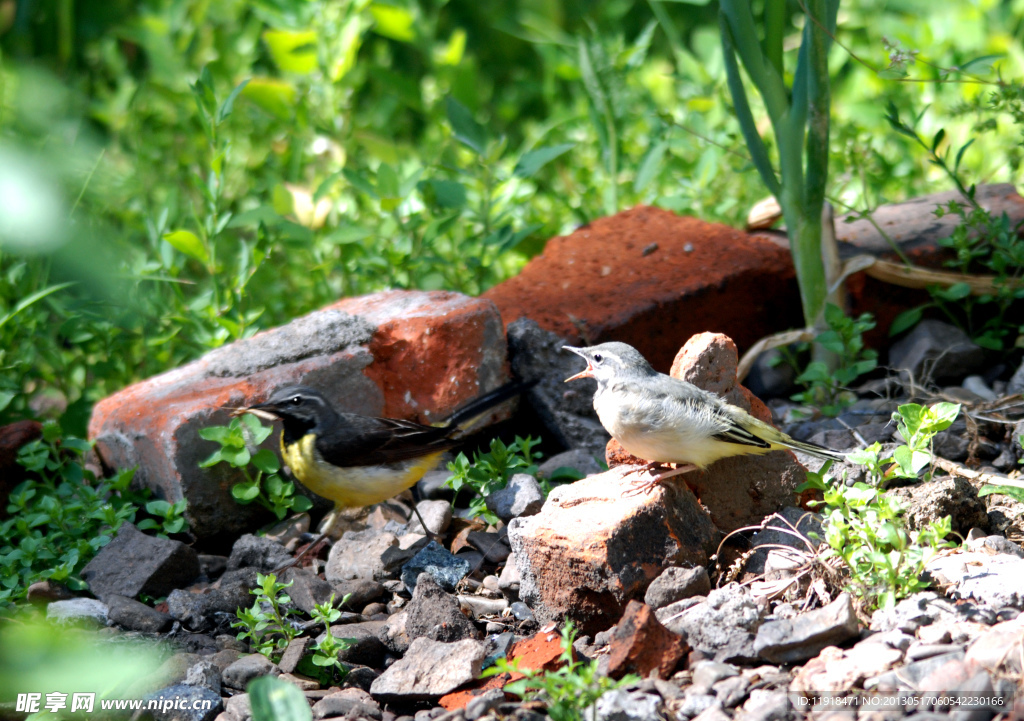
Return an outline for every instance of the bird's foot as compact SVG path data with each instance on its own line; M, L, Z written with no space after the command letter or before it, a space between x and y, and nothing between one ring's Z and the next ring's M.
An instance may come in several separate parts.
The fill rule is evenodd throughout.
M327 540L327 534L323 533L306 546L301 552L288 561L273 569L271 573L277 574L289 568L299 565L302 560L311 555L314 559L318 555L321 548Z
M632 487L622 495L626 497L631 497L643 493L648 496L660 484L666 479L698 469L696 465L690 464L680 465L674 468L667 468L658 463L649 463L643 466L636 466L622 476L624 478L633 473L645 474L631 481Z

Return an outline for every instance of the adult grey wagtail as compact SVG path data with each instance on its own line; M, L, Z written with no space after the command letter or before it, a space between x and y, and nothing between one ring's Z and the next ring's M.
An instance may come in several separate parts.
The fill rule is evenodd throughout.
M629 453L652 462L647 470L664 463L682 464L673 470L654 475L649 487L668 477L705 467L720 459L739 455L762 454L781 449L794 449L822 459L844 460L843 454L813 444L797 441L770 425L755 418L745 411L692 384L655 371L636 349L622 342L610 342L590 347L563 347L587 360L587 368L567 379L594 378L598 385L593 404L602 425Z

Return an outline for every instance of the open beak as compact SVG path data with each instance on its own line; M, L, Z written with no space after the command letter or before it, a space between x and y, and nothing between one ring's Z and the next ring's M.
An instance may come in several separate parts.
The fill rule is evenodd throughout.
M583 354L580 349L568 346L563 346L563 350L568 350L587 360L587 367L582 371L564 380L564 382L568 382L579 379L588 378L593 378L593 367Z

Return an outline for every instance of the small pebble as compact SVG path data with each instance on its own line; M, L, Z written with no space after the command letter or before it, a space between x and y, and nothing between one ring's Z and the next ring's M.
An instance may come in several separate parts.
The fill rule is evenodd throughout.
M513 616L520 621L533 620L534 616L530 608L524 602L517 601L509 607Z
M693 252L694 248L694 246L690 243L686 243L683 248L684 252L688 253Z
M642 256L646 257L658 250L659 246L657 242L653 242L646 246L642 250Z

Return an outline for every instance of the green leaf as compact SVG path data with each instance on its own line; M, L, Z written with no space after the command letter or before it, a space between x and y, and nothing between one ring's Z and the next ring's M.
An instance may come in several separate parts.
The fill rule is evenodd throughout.
M528 178L537 173L542 167L575 147L574 143L564 143L558 145L539 148L523 154L519 159L514 170L515 175L522 178Z
M290 30L266 30L263 34L263 39L270 51L271 56L278 67L285 72L300 74L309 74L318 68L317 49L317 35L315 31L311 30L294 31Z
M266 474L272 474L277 473L280 469L280 462L277 456L271 450L263 448L257 451L257 453L252 457L251 462L255 465L257 469Z
M234 103L249 82L247 78L237 85L223 102L218 110L217 117L217 123L220 124L229 117L233 109Z
M304 495L295 495L292 501L291 509L296 512L301 513L309 510L313 505L312 501Z
M446 99L446 114L456 139L480 155L485 155L488 136L485 128L475 120L469 110L449 95Z
M416 38L415 25L415 19L410 10L396 6L374 3L368 8L375 22L374 31L383 36L402 42L413 42Z
M978 491L978 496L984 496L994 494L1000 494L1008 496L1019 502L1024 503L1024 488L1015 486L997 485L984 485Z
M663 162L665 152L669 145L667 140L662 140L653 144L644 155L637 170L633 185L633 193L641 193L660 172Z
M312 721L312 713L306 698L296 686L271 676L263 676L252 681L247 688L252 709L252 721Z
M223 442L229 438L232 434L231 430L225 426L212 426L201 428L198 433L200 437L206 440L217 442Z
M240 94L253 102L264 111L282 120L288 120L292 117L297 95L296 88L287 81L266 77L253 77Z
M963 300L971 294L970 284L964 282L951 285L947 288L935 291L935 295L944 300L953 301Z
M892 337L917 325L922 318L925 306L920 306L902 312L897 315L890 326L889 332L889 336Z
M467 195L465 186L457 181L432 179L428 179L420 184L426 199L429 203L440 208L457 209L466 206Z
M232 496L240 503L246 504L256 499L259 495L260 490L258 484L246 483L238 483L233 486L231 492Z
M205 264L209 263L209 255L203 243L199 237L193 233L187 230L178 230L163 234L163 239L180 252Z

